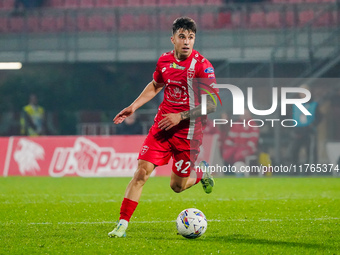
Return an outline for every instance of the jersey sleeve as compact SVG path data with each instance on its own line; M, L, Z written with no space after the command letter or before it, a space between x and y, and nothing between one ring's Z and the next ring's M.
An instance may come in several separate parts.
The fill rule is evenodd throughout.
M153 79L158 83L164 83L163 79L162 72L160 64L160 58L157 63L156 68L153 74Z

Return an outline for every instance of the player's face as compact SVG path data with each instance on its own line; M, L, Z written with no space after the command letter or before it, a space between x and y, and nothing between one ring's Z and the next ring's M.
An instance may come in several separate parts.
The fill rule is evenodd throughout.
M176 58L181 60L185 59L190 56L192 52L195 40L195 34L194 32L182 29L180 29L176 31L176 32L171 38L171 40L174 45L175 54Z

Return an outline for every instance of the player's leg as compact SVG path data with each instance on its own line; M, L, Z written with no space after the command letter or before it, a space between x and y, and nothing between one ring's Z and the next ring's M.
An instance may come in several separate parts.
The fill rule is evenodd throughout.
M211 175L209 165L204 161L200 162L199 166L196 168L192 162L196 160L198 154L198 150L187 150L185 151L178 151L174 152L173 159L173 165L170 185L173 190L177 193L181 192L187 189L200 182L202 183L203 188L206 193L211 193L214 185L214 181Z
M113 231L109 233L109 236L113 237L120 237L125 235L125 231L127 227L129 221L132 215L138 204L139 199L141 195L143 187L145 183L149 177L156 166L160 166L168 163L171 156L170 144L167 139L157 139L158 133L154 129L156 128L151 128L149 133L143 144L138 157L138 168L129 184L128 184L122 204L120 212L120 220L118 225ZM119 234L116 232L119 231Z
M144 185L150 176L155 167L155 165L147 161L139 159L138 162L138 167L132 179L128 185L126 189L125 195L120 210L120 217L118 225L108 234L111 237L120 237L125 236L125 232L128 226L128 223L138 204L142 191Z
M156 166L152 163L144 160L139 159L138 162L138 166L137 170L134 174L133 178L127 186L124 198L126 198L138 202L140 198L144 184L147 181L155 167Z
M209 165L206 161L201 161L199 164L199 168L203 171L203 175L200 181L205 192L206 193L208 194L211 193L213 188L215 184L215 182L210 170Z
M177 175L173 172L172 171L171 176L170 186L174 192L179 193L189 188L194 185L194 182L191 180L195 180L193 178L189 177L181 177Z
M191 144L190 140L173 137L170 141L173 146L173 153L172 158L173 156L173 162L171 178L170 185L173 190L177 193L181 192L186 189L187 189L196 184L200 181L203 175L203 173L199 168L197 174L193 165L195 161L199 152L199 146L198 142L196 148L191 148Z

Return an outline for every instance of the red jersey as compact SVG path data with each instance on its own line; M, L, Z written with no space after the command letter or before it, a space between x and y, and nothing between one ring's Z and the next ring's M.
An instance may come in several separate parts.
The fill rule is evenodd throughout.
M158 122L165 117L161 115L168 113L176 113L191 110L200 104L201 98L200 94L205 93L197 84L193 82L193 78L204 78L204 84L213 87L216 81L213 67L209 61L203 57L200 53L195 50L193 50L190 56L186 59L181 61L175 58L174 51L164 53L159 59L153 77L156 82L165 84L163 101L160 105L155 120L154 128L158 129ZM170 134L181 138L192 139L201 139L202 135L203 126L202 122L207 118L205 116L194 119L181 121L178 125L167 131Z

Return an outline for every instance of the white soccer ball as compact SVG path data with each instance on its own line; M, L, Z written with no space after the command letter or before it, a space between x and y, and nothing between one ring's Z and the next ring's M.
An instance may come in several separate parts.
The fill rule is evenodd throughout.
M178 216L177 219L177 229L179 234L186 238L194 239L195 238L199 237L204 234L207 228L207 221L205 216L200 210L193 208L183 210Z

